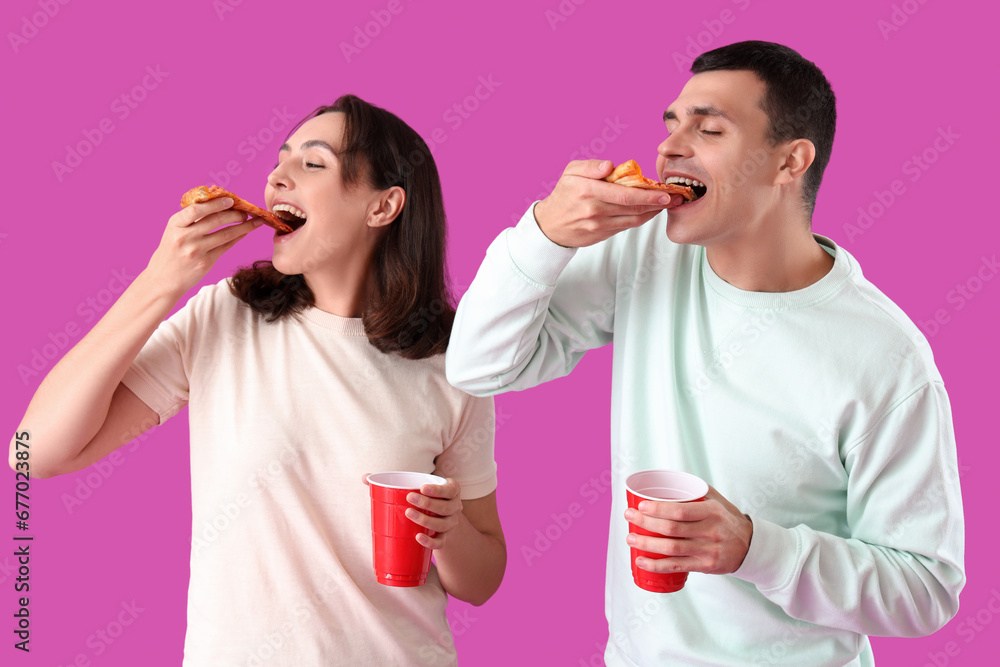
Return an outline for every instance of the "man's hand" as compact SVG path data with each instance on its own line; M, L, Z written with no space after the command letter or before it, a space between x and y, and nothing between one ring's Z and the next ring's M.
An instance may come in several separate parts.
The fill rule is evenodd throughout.
M683 203L683 196L608 183L601 180L612 172L613 164L609 161L587 160L570 162L549 196L535 205L534 214L541 230L550 240L563 247L583 247L598 243L621 231L642 225L663 210Z
M678 572L699 572L713 574L730 574L740 567L748 551L753 531L752 521L710 486L705 501L684 503L644 501L639 504L639 510L628 509L624 515L627 520L645 529L666 536L661 538L645 536L629 533L627 540L628 544L641 550L672 557L660 559L637 558L636 565L643 570L659 573Z

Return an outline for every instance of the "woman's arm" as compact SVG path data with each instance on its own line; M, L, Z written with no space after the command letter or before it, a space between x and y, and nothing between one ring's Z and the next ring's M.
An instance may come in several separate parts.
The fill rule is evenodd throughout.
M221 254L260 223L256 218L246 221L243 213L226 209L233 201L218 199L188 207L171 217L159 246L147 266L88 334L53 367L36 391L16 432L30 432L31 452L30 474L34 477L47 477L74 471L87 466L158 423L158 416L120 383L128 368L152 333L187 290L203 277ZM16 465L16 439L11 439L9 462L12 468ZM213 232L220 225L232 225Z
M459 499L460 485L450 478L446 485L425 485L419 494L410 493L407 500L421 509L437 513L441 517L432 517L412 509L407 509L407 516L419 524L437 531L438 535L432 538L420 533L416 539L423 545L433 549L439 577L445 590L453 597L478 606L486 602L499 588L506 567L506 547L498 514L495 491L482 498L463 501Z

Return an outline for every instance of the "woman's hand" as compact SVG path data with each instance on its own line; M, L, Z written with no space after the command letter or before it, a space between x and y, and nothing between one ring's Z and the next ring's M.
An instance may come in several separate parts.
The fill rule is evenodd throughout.
M150 260L146 270L158 285L179 297L202 279L213 266L218 257L251 231L264 223L259 218L251 217L248 221L246 213L230 209L234 202L231 198L225 197L189 205L170 217L160 243Z
M407 501L422 511L408 507L405 513L408 518L416 523L437 533L434 538L422 533L417 534L416 539L421 545L433 549L440 549L445 545L449 537L449 532L458 527L462 517L463 505L460 498L461 486L456 480L449 477L444 485L425 484L420 488L420 493L412 492L407 495ZM439 516L431 516L423 512L431 512Z

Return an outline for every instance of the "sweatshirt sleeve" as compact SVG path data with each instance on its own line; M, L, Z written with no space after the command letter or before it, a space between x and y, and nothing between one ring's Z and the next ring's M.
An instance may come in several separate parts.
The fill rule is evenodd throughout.
M485 396L512 390L522 390L568 374L587 351L611 343L615 290L614 262L609 259L611 248L608 242L580 249L562 247L549 240L541 231L534 217L532 204L515 228L505 229L492 243L473 282L459 304L446 357L447 377L453 385L471 394Z
M960 592L964 586L964 520L952 420L947 394L941 382L929 382L900 401L858 441L848 445L843 458L848 475L847 502L848 539L816 531L802 525L788 528L751 515L755 530L746 558L734 576L754 584L761 593L796 619L870 635L911 637L931 634L945 625L958 611Z

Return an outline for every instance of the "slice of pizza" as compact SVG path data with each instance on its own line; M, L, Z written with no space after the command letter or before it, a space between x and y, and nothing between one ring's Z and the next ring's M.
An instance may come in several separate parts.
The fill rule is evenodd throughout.
M648 178L642 175L640 166L633 160L628 160L615 168L604 180L613 183L630 187L636 187L644 189L653 189L662 190L670 194L680 194L689 202L698 197L691 186L675 183L663 183Z
M231 197L235 203L232 208L261 218L267 225L285 234L293 231L292 227L283 221L274 214L249 203L233 193L213 184L212 186L199 186L188 191L181 197L181 207L186 207L194 203L199 203L222 197Z

